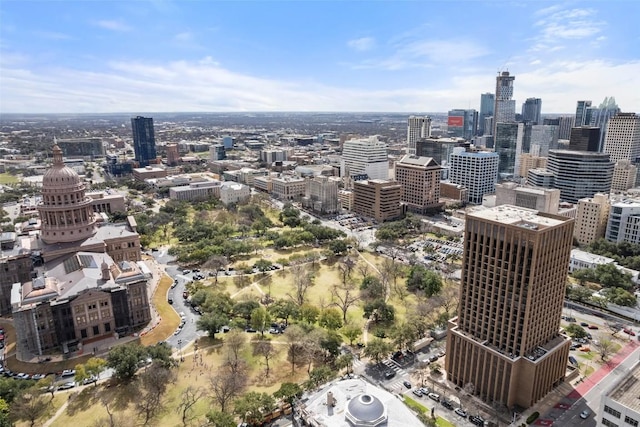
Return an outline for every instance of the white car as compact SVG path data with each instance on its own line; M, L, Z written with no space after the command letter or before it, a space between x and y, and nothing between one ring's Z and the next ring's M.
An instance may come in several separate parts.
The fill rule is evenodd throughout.
M586 419L591 415L590 411L586 410L585 410L580 413L580 418L582 419Z

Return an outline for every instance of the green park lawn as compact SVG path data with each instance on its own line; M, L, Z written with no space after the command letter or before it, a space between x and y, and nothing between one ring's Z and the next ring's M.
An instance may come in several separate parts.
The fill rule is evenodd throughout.
M19 178L13 175L6 173L1 173L0 176L0 184L4 185L17 183L19 182Z

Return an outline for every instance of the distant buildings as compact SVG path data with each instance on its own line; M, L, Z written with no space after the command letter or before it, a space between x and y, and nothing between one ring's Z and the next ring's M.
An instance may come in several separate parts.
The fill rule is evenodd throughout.
M580 127L575 127L571 129L568 150L581 151L599 152L600 140L600 127L582 126Z
M91 159L105 156L105 150L102 138L97 138L91 137L89 138L59 139L56 139L56 143L61 149L64 157L79 157Z
M401 203L402 187L398 182L386 180L366 180L364 181L355 181L353 187L353 212L364 217L372 218L379 222L401 218L402 214Z
M465 140L469 140L473 138L477 132L478 114L476 110L472 109L455 109L448 112L447 131L449 137L464 138Z
M496 127L498 123L510 123L515 122L515 100L512 99L513 95L514 84L515 76L511 76L507 70L498 74L496 78L496 85L494 111L494 128L492 134L496 136Z
M527 98L525 102L522 106L522 120L534 124L542 124L541 115L541 110L542 100L539 98Z
M445 364L448 380L461 388L473 383L471 392L487 402L529 408L564 381L570 344L570 340L560 333L560 320L564 299L567 273L572 242L573 219L536 212L532 210L510 206L498 206L491 209L467 214L466 220L459 309L458 316L450 320Z
M525 127L520 123L506 123L500 122L495 125L494 142L495 151L499 156L499 163L498 174L501 179L505 179L514 176L516 169L516 159L518 155L518 138L519 126L522 130Z
M534 209L540 212L553 214L557 214L560 201L560 191L555 189L524 187L512 182L506 182L502 184L496 184L496 206L505 205L511 205L530 209Z
M577 127L587 126L590 125L591 120L589 108L591 107L592 101L577 101L576 111L575 115L574 126Z
M478 118L478 134L481 135L492 134L492 127L487 128L485 125L486 119L494 116L495 100L495 94L491 93L485 93L481 95L480 110Z
M468 203L481 204L484 195L494 193L498 177L498 167L499 157L498 153L492 152L467 152L462 148L456 148L450 157L450 168L449 179L451 183L461 185L467 189Z
M306 186L306 180L303 178L288 176L283 176L271 179L272 185L272 196L280 200L295 200L300 199L305 196Z
M220 198L221 181L204 181L202 182L194 182L181 186L171 187L169 191L169 196L171 200L192 201L201 201L206 200L212 197Z
M223 205L228 206L231 204L236 204L243 203L248 201L251 195L251 190L249 186L238 183L230 182L223 182L220 187L220 199Z
M408 118L407 135L407 154L414 155L416 154L416 141L423 138L429 138L431 135L431 118L427 116L411 116Z
M634 187L638 173L637 166L633 164L628 160L619 160L615 165L612 179L611 192L624 192Z
M387 145L378 139L375 135L366 139L352 139L347 141L343 144L341 166L341 176L345 177L366 176L371 179L385 180L389 178L389 163L387 151Z
M420 214L424 214L440 206L440 183L441 167L431 158L406 155L395 164L396 181L402 185L402 195L401 200L408 211Z
M167 165L170 166L176 166L178 165L180 160L180 156L178 146L178 144L167 144L166 147L167 161Z
M580 245L587 245L600 238L604 238L607 225L610 208L609 197L605 194L596 194L591 198L584 198L579 200L577 206L577 210L574 229L574 237Z
M136 162L138 162L139 167L145 167L156 162L157 153L156 152L156 146L153 122L153 118L147 118L140 116L138 116L131 119L133 135L133 142Z

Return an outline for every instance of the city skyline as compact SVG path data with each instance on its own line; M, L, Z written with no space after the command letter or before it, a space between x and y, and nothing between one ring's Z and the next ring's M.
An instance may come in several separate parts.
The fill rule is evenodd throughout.
M640 34L633 21L640 12L640 4L628 1L608 2L441 2L190 2L152 1L148 2L10 1L0 3L0 113L54 113L293 111L443 112L457 108L480 109L480 94L494 91L497 72L507 70L516 77L513 96L518 106L531 97L543 99L543 113L574 114L576 101L588 99L597 104L607 96L615 96L623 112L640 111L640 84L640 57L636 50Z

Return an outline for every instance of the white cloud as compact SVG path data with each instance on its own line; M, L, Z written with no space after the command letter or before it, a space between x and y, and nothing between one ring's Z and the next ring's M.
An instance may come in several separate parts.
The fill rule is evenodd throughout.
M181 43L185 43L190 42L193 40L193 35L192 33L187 31L188 32L183 32L179 33L174 36L174 41Z
M403 79L392 89L355 89L324 84L320 82L270 79L236 72L222 67L209 56L197 61L176 61L168 63L110 62L100 73L64 68L49 68L38 71L27 69L27 63L16 61L1 64L2 87L0 112L66 112L203 111L443 111L469 106L478 108L480 94L491 90L495 83L495 70L472 68L451 75L445 83L432 84L429 70L419 72L420 79ZM624 111L640 111L640 93L628 89L640 86L640 60L623 63L613 63L605 61L545 61L538 64L510 64L509 69L515 76L515 99L519 103L532 96L543 98L543 113L569 113L575 109L577 99L601 100L606 96L614 96ZM442 74L438 68L434 73Z
M48 31L38 31L34 32L35 35L46 39L53 40L69 40L73 38L69 35L64 33Z
M113 31L122 32L127 32L132 30L132 28L123 22L119 20L101 20L93 22L93 24L101 28Z
M357 51L361 51L362 52L372 50L375 46L375 39L371 37L361 37L363 38L353 39L348 41L347 44L349 47Z

